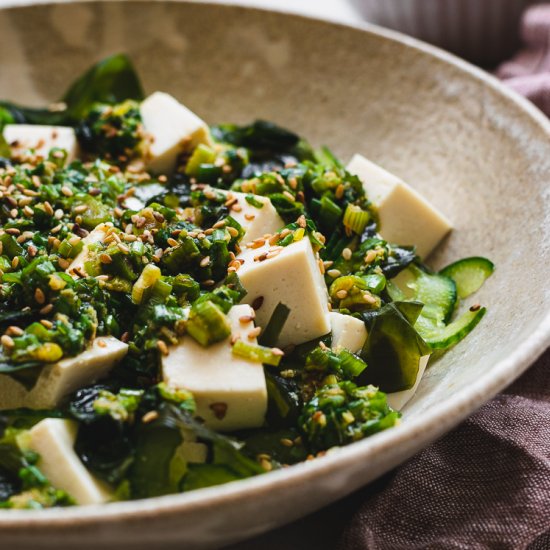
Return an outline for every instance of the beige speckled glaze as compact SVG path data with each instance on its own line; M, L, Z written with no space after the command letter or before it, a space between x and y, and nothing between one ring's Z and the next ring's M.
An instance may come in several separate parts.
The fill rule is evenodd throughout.
M489 313L473 334L429 369L414 401L408 406L401 426L340 450L324 458L261 477L193 493L134 502L39 512L0 511L1 548L94 547L113 542L137 549L185 541L186 547L212 547L254 535L299 517L341 497L392 468L453 427L520 374L547 346L550 334L548 268L550 260L550 124L540 112L479 71L421 43L372 27L357 29L286 15L204 4L115 2L33 6L0 11L0 97L40 103L57 97L72 78L99 57L121 50L132 55L149 91L160 89L174 94L208 121L247 121L260 116L298 130L317 144L326 144L346 159L360 151L408 180L438 206L455 223L456 229L432 258L436 267L460 256L482 254L492 258L498 269L475 299L489 306Z

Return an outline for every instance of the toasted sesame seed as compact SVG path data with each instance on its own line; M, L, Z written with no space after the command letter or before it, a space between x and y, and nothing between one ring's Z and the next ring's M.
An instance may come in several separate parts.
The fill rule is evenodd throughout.
M53 304L48 304L46 305L40 309L39 313L43 315L46 315L50 313L53 309Z
M270 349L272 350L271 351L274 355L279 356L284 356L284 351L278 348L274 347Z
M364 293L363 294L363 299L366 303L371 304L375 304L376 302L376 298L373 297L370 293L366 292Z
M319 257L318 262L318 266L321 273L322 274L324 275L325 271L325 268L324 263Z
M468 309L472 312L478 311L481 307L482 306L478 303L473 305Z
M210 263L210 258L209 256L205 256L199 263L200 267L207 267Z
M226 200L225 205L225 206L229 208L236 204L238 201L238 199L237 198L233 196L229 196L228 200Z
M109 264L112 263L112 258L109 254L105 253L103 253L99 255L100 262L105 264Z
M37 303L42 304L44 304L45 300L45 296L43 291L39 288L36 288L34 293L34 297Z
M41 319L40 322L45 328L49 329L53 328L53 323L50 321L45 319Z
M249 213L247 214L245 214L244 217L247 221L252 221L257 217L253 214Z
M158 340L156 345L158 349L162 355L166 356L169 354L169 350L167 344L162 340Z
M72 196L73 195L73 191L67 186L62 186L61 189L62 194L68 197Z
M370 250L366 255L364 259L364 263L367 264L369 264L376 259L377 255L378 255L376 251L372 250Z
M226 222L225 220L221 220L217 222L213 225L214 230L215 229L218 229L226 226Z
M344 259L346 260L350 260L352 256L352 252L350 248L347 247L343 249L341 254Z
M287 236L291 233L292 233L292 230L285 228L284 230L279 233L281 239Z
M269 460L263 459L261 459L260 462L261 467L266 471L268 472L272 470L273 468L272 464Z
M20 336L25 332L20 327L16 326L9 326L7 330L6 329L6 334L12 336Z
M341 300L345 299L348 295L348 291L344 289L342 289L336 292L336 297Z
M282 193L285 198L290 201L293 202L295 201L295 197L288 191L287 192L286 190Z
M53 207L51 205L48 201L45 201L43 205L44 206L44 210L48 215L52 216L54 213Z
M35 257L38 251L38 249L32 244L28 246L27 251L30 257Z
M327 274L332 278L337 278L341 276L341 272L339 270L335 269L331 269L327 271Z
M19 263L19 258L20 257L16 256L12 259L11 265L13 269L16 269L18 267Z
M10 349L14 347L15 343L11 337L5 334L0 338L0 340L1 344L6 348Z
M345 188L343 184L339 184L336 189L335 192L335 196L337 199L341 199L343 197Z
M75 213L80 214L84 212L88 209L88 206L84 204L83 204L75 207L74 210Z
M262 296L258 296L260 297L255 298L252 303L251 305L254 310L256 311L260 309L263 304L264 300L264 297Z
M304 215L301 215L297 220L297 224L302 228L306 228L307 226L307 224L306 219Z
M242 207L237 203L236 203L231 206L231 210L238 213L242 211Z
M14 208L10 210L10 217L15 218L17 217L19 212L18 211L16 208Z
M291 447L295 444L294 443L291 439L287 438L282 438L280 441L281 444L286 447Z
M142 420L142 422L146 424L154 421L159 418L159 413L156 411L148 411L147 413L143 415Z
M98 340L97 343L98 346L104 348L107 346L106 342L103 340Z
M269 251L266 255L266 259L271 259L277 256L281 253L282 250L278 249L276 249Z
M236 237L239 235L239 231L235 228L230 226L228 228L227 226L227 230L232 238Z
M59 220L59 219L63 218L64 214L64 211L61 209L57 209L54 214L54 217Z
M260 328L262 327L256 327L249 331L249 332L247 336L250 340L256 339L260 334L262 329Z
M59 266L64 270L68 268L70 264L70 261L66 259L62 258L59 258L58 261Z
M211 286L215 285L215 281L211 279L208 279L202 282L203 286Z
M28 205L32 202L32 198L25 196L18 201L18 206L20 207L24 207Z
M179 242L171 237L167 239L167 244L172 247L175 247L179 245Z

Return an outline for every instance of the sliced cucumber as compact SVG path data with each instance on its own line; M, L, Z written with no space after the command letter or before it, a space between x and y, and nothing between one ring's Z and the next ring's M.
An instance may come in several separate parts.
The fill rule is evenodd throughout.
M451 264L442 269L439 273L444 276L451 278L456 284L457 292L460 299L466 298L478 290L489 276L494 272L494 264L488 259L481 257L470 257L458 261Z
M420 317L426 317L436 324L447 323L453 314L457 299L457 290L454 281L446 275L426 272L415 265L411 265L389 282L387 286L390 297L395 301L419 301L425 305Z
M415 326L419 333L427 344L434 350L444 350L449 348L456 344L472 331L474 327L478 324L486 312L486 308L480 308L475 310L470 310L466 312L453 322L445 326L439 326L432 323L427 319L420 316Z

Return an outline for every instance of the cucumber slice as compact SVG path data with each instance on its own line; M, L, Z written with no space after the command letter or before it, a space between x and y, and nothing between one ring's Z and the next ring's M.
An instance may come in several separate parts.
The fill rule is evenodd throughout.
M478 290L489 276L494 272L494 264L489 260L483 257L468 257L451 264L442 269L439 273L452 279L456 284L458 296L461 299L466 298Z
M417 301L425 304L420 317L428 317L434 324L448 323L454 311L457 299L457 292L456 285L450 277L436 273L429 273L412 264L388 283L387 287L390 297L395 301Z
M474 311L470 310L466 312L455 321L445 326L437 326L420 316L415 326L419 333L427 344L434 350L446 350L456 344L472 331L486 313L486 308L481 308Z

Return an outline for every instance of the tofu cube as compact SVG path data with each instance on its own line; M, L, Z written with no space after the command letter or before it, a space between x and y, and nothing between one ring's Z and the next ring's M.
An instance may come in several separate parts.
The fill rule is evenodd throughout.
M71 127L16 124L9 124L4 127L3 135L10 146L12 152L12 156L17 157L26 154L29 150L33 150L38 155L42 157L47 157L50 150L55 147L63 149L67 151L67 157L66 162L68 163L79 157L79 148L77 139L74 131Z
M332 335L332 349L336 351L343 348L353 353L357 353L361 351L366 341L368 334L364 322L349 315L345 315L337 312L330 312L328 315L330 323Z
M410 389L387 394L387 401L391 408L399 411L404 407L406 403L410 401L414 395L419 385L429 360L430 355L425 355L419 359L419 368L416 380L414 386Z
M0 410L24 407L35 409L49 409L57 407L67 395L106 376L116 363L126 356L128 345L113 337L97 337L92 343L90 347L75 357L65 358L54 364L49 364L43 367L34 386L28 391L24 385L7 375L0 375Z
M245 232L242 238L242 243L247 243L264 235L268 234L272 234L282 229L285 224L268 198L262 196L232 191L228 191L220 189L214 189L212 190L226 195L228 199L236 199L230 214L243 228ZM262 206L258 207L253 205L247 200L247 196L252 197L254 202L262 203Z
M259 248L246 248L236 257L243 262L237 273L247 293L243 301L248 304L261 302L261 306L256 309L256 323L264 329L267 324L276 306L281 302L290 308L290 314L279 337L278 346L283 348L293 344L299 344L330 333L330 324L328 318L328 292L318 264L318 259L313 251L310 240L305 237L299 241L282 248L272 247L267 243Z
M155 92L141 103L140 110L144 128L150 139L148 151L145 156L145 161L149 169L157 173L168 174L174 170L177 158L181 153L191 151L199 144L212 145L209 128L207 124L186 107L178 102L174 97L162 92Z
M29 431L28 447L40 455L37 466L55 488L63 490L71 496L79 505L103 503L113 499L113 493L107 484L95 478L85 467L74 450L78 427L77 423L69 420L48 418L39 422Z
M259 427L263 425L267 408L267 393L263 366L259 363L250 361L232 354L231 338L204 348L189 336L184 336L178 345L169 348L169 354L162 358L163 381L169 386L176 388L185 388L193 393L197 407L196 415L205 420L207 426L218 431L230 431L240 429ZM247 305L233 306L228 315L232 330L232 337L240 338L249 343L256 343L255 339L248 338L248 333L255 327L252 319L244 322L244 318L253 314L253 310Z
M402 180L360 155L356 154L346 168L351 173L359 177L362 182L368 197L378 208L380 220L380 233L385 240L402 245L416 245L417 253L422 257L427 257L452 228L451 222L416 191Z

